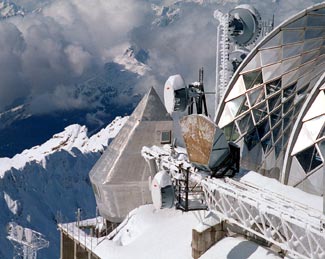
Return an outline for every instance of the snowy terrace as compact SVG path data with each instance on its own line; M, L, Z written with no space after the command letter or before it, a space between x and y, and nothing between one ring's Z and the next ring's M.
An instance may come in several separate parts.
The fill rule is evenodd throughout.
M99 228L103 226L103 218L80 221L77 228L77 222L59 225L60 230L68 234L70 238L81 244L85 248L101 258L113 259L118 258L151 258L154 254L156 259L163 258L192 258L191 251L192 233L192 229L201 229L206 227L206 221L207 211L191 212L186 213L173 209L156 210L152 205L144 205L132 211L121 225L106 236L99 238L91 236L81 229L87 226L98 226ZM254 172L249 172L242 176L240 181L264 188L265 192L275 192L285 200L297 203L315 213L321 214L322 204L322 197L311 195L295 188L283 185L277 181L260 175ZM242 237L235 236L224 238L207 251L207 252L199 258L206 259L215 258L215 254L219 254L217 258L240 259L243 252L249 258L280 258L269 250L250 241L248 241Z

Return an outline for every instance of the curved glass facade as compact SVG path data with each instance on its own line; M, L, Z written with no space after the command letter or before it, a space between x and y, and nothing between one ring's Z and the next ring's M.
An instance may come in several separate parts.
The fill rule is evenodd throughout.
M325 70L325 4L320 4L303 11L284 22L264 38L252 51L236 72L230 83L217 112L216 122L224 131L229 141L237 142L242 148L242 166L248 169L258 171L264 174L287 182L291 179L283 169L290 170L283 164L291 159L284 159L289 141L298 127L298 119L310 93L314 91L317 82ZM323 118L303 119L304 123L303 129L320 125L324 133L324 122ZM318 159L319 149L324 144L316 144L317 151L301 149L295 156L298 161L302 161L301 157L305 157L306 153L299 153L305 150L313 158ZM308 173L321 165L314 159L311 166L301 165ZM319 105L319 109L325 111L325 103ZM313 135L313 141L318 143L319 138Z
M323 74L322 78L321 78L306 102L301 112L297 121L295 130L292 134L286 154L282 177L282 181L290 185L297 186L311 193L322 194L324 188L322 179L323 175L323 165L325 153L325 74Z

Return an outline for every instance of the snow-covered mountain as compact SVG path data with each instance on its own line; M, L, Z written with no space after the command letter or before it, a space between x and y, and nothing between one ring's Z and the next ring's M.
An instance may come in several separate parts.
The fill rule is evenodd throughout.
M17 5L11 2L7 1L0 1L0 20L19 15L22 16L26 15L24 9Z
M96 204L88 176L90 170L112 138L116 135L127 119L119 117L103 129L89 138L86 126L74 125L66 127L64 131L55 135L43 144L23 151L12 158L0 158L0 258L12 258L13 247L6 238L6 226L10 221L14 221L21 225L35 230L45 235L50 242L50 247L39 252L39 258L59 258L59 235L56 229L57 221L74 221L77 208L81 208L83 218L94 216Z
M48 114L36 114L31 111L30 106L31 99L25 99L19 105L15 105L0 113L0 145L0 156L13 156L17 153L25 149L41 143L45 141L56 132L71 124L77 123L86 125L91 133L96 132L102 128L108 121L112 121L116 116L130 114L134 107L140 100L141 96L136 89L140 81L150 73L150 68L140 61L145 62L148 58L148 54L145 50L132 47L128 47L124 53L116 57L114 61L106 63L101 71L88 75L84 81L78 84L75 88L73 94L74 98L89 104L87 107L83 107L76 109L63 110ZM119 102L122 98L125 102Z

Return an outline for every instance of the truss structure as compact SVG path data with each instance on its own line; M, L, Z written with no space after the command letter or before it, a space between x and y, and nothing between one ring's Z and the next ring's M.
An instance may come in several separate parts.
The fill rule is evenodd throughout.
M310 258L314 259L325 258L325 218L321 212L310 208L275 192L269 191L249 183L228 178L220 179L212 178L205 172L201 171L189 164L184 154L179 153L173 149L163 149L155 146L151 148L145 147L142 150L142 155L151 165L153 169L153 161L155 161L156 170L168 170L172 178L177 179L183 179L189 173L188 179L198 185L202 186L204 193L203 199L209 210L213 212L222 219L240 227L245 230L281 248L283 252L294 258ZM203 197L195 197L199 200Z
M45 240L43 235L40 233L32 230L28 228L24 228L16 223L12 222L8 224L8 234L7 238L10 240L14 247L15 253L13 258L33 259L37 259L37 251L41 249L45 248L49 246L49 241Z

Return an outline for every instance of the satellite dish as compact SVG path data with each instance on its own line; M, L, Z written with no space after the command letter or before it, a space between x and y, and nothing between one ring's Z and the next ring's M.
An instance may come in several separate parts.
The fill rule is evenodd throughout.
M24 228L21 226L18 225L14 228L16 228L15 231L16 231L17 239L18 241L22 241L23 240L23 236Z
M177 75L170 76L166 82L164 88L164 101L167 112L171 114L172 112L177 111L185 111L188 105L188 98L187 89L184 80L181 75L177 74Z
M234 73L246 57L248 55L249 51L248 49L242 47L235 50L229 54L229 60L231 65L231 69L233 72Z
M33 239L32 237L33 235L33 231L31 229L27 228L25 228L24 231L26 239L26 240L28 243L32 243Z
M251 44L255 42L259 36L261 29L261 19L260 15L257 10L253 7L245 4L246 5L240 5L231 10L229 13L232 19L230 21L229 26L231 30L230 39L236 44L242 46L246 46Z
M154 177L151 183L151 193L153 204L156 209L170 208L174 206L174 200L175 194L170 175L165 171L159 171Z
M227 141L223 131L212 122L210 118L202 115L193 115L195 114L183 117L180 121L181 128L184 141L185 142L188 155L190 162L196 165L197 167L207 171L214 170L220 166L230 154L230 149Z

